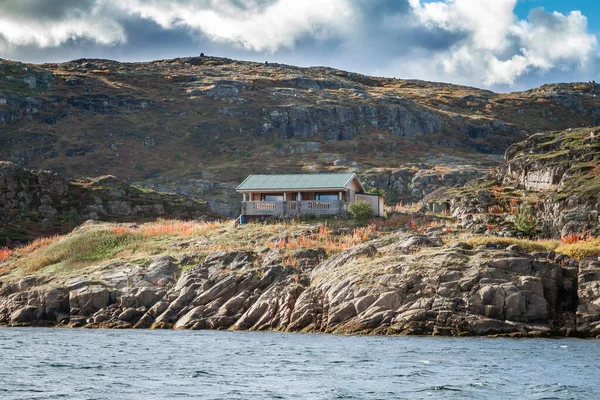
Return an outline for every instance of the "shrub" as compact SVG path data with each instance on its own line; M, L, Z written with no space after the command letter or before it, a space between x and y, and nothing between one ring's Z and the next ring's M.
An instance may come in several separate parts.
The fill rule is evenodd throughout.
M353 217L358 223L363 224L370 220L373 216L373 211L369 203L365 201L359 201L352 203L348 206L348 210L352 215Z
M530 237L534 236L538 233L537 224L537 220L535 216L531 207L527 205L523 205L518 208L514 225L517 232L525 236Z
M367 193L376 195L380 196L384 196L385 195L385 191L382 189L374 188L374 187L367 190Z
M10 256L12 252L12 250L7 248L0 248L0 262L2 262L8 259Z

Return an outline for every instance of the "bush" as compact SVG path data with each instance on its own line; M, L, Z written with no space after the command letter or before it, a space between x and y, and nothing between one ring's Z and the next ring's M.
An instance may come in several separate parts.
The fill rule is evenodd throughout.
M373 211L369 203L365 201L359 201L352 203L348 206L348 210L352 215L353 217L358 223L363 224L370 220L373 216Z
M518 210L515 221L514 225L517 232L527 237L533 237L539 232L537 228L537 220L531 207L527 205L522 205Z

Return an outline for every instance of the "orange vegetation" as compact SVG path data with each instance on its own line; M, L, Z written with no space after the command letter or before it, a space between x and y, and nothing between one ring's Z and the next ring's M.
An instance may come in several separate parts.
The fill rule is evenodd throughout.
M12 250L7 248L0 248L0 262L2 262L8 259L12 253Z
M271 248L279 248L288 250L292 250L304 248L308 248L323 247L328 255L335 254L365 241L369 240L371 234L376 232L376 225L372 224L368 226L355 228L350 235L334 235L326 225L320 225L317 233L300 235L296 237L286 237L280 240L267 244Z
M585 240L589 237L589 232L584 233L583 235L569 234L561 237L560 241L561 245L572 244Z
M52 236L50 237L40 238L35 240L31 242L25 246L19 249L19 254L26 255L38 250L41 250L57 242L61 239L61 236Z
M115 226L110 229L113 233L120 234L137 234L146 237L152 237L174 235L184 237L189 237L201 234L217 228L222 223L218 222L202 222L175 220L160 220L140 225L124 226Z

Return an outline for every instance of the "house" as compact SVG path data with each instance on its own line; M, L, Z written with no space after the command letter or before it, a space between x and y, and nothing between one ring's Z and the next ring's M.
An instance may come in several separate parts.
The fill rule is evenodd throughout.
M292 174L270 175L250 175L235 189L243 195L241 210L241 216L311 215L338 215L346 212L348 204L358 201L367 201L371 206L375 215L382 216L384 211L383 197L365 193L365 189L355 173L326 173L322 174Z

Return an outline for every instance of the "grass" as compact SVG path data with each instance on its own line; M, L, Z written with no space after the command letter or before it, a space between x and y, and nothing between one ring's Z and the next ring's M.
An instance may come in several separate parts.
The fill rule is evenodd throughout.
M310 233L291 238L287 237L280 241L267 244L271 248L280 248L286 250L293 250L315 248L321 247L324 248L328 257L332 256L344 250L352 247L356 245L369 240L371 235L376 232L376 224L371 224L365 227L356 227L350 234L344 235L333 235L331 230L325 225L321 225L316 233Z
M25 272L32 273L51 265L60 263L65 265L69 265L92 262L110 259L114 257L129 245L135 242L142 240L142 236L123 233L116 233L110 230L98 229L91 229L80 233L76 232L58 239L54 242L34 250L24 261L23 265Z
M516 244L530 252L539 251L554 251L558 254L564 254L572 258L579 260L589 256L600 256L600 237L590 237L586 239L569 237L560 240L546 239L527 239L505 238L490 236L475 236L465 240L464 242L473 246L485 245L489 243L496 243L505 246Z
M4 272L11 271L18 275L40 272L49 267L48 273L70 272L112 260L118 260L135 263L160 254L168 254L172 255L196 253L205 255L210 252L239 250L256 251L262 247L281 248L286 257L295 250L323 247L328 257L369 239L376 230L376 225L346 230L341 234L336 233L333 228L318 221L309 223L296 221L271 224L248 224L236 227L233 222L207 222L172 220L159 220L154 222L141 224L118 224L104 223L84 226L67 235L50 237L36 240L14 251L11 257L6 256L8 264L4 268Z
M592 237L587 239L562 244L556 248L556 252L568 255L570 257L580 260L588 256L600 256L600 237Z
M560 244L559 240L541 239L534 240L528 239L509 238L492 236L474 236L464 240L465 243L474 246L486 245L490 243L495 243L506 247L515 244L530 252L542 251L550 251L556 249Z
M194 221L170 220L158 219L157 221L140 225L129 226L123 225L116 225L109 230L118 234L140 235L145 238L165 236L187 237L203 235L211 230L217 229L222 224L219 222L199 223Z

